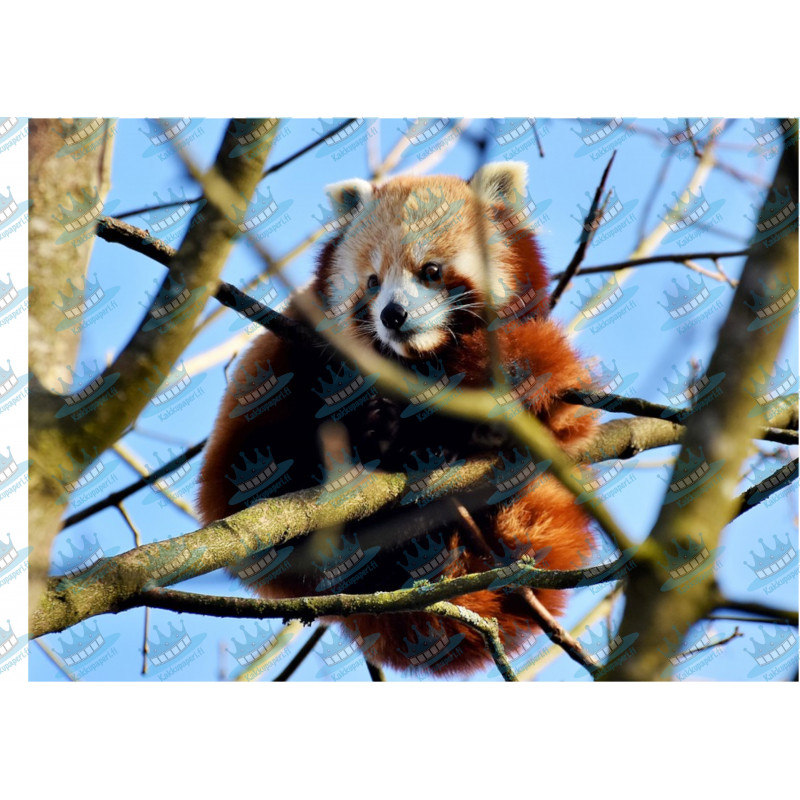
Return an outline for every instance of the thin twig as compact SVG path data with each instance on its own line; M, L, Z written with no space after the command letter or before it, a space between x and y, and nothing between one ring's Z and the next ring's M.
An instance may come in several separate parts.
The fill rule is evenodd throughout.
M779 624L798 627L798 611L792 610L775 608L765 604L755 601L739 601L728 598L718 594L717 598L714 604L716 609L725 609L747 613L759 617L767 617L781 620Z
M733 632L728 636L705 645L698 647L693 647L686 651L681 652L672 657L674 659L678 660L678 659L690 657L707 650L722 646L736 638L742 637L744 635L738 631L739 629L737 625Z
M710 621L732 621L746 623L751 623L777 625L785 625L789 624L784 618L777 617L741 616L737 615L709 614L703 618Z
M273 680L275 682L283 682L287 681L305 659L328 629L328 625L319 623L308 639L298 651L288 664Z
M580 272L581 275L595 274L632 268L653 264L666 262L683 264L688 260L696 261L706 259L714 260L733 257L746 256L750 253L749 249L741 249L736 251L722 252L706 252L686 254L672 254L652 256L613 263L605 265L583 267ZM564 276L564 272L552 274L551 279L555 280Z
M579 243L571 261L561 275L557 284L550 297L550 309L554 308L568 283L578 272L591 242L598 227L594 222L602 215L602 211L598 215L598 211L608 175L615 158L617 150L614 150L605 168L594 196L588 213L583 225Z
M587 669L590 673L594 671L596 665L592 663L578 639L574 637L562 626L558 623L529 587L524 587L517 591L526 600L538 624L551 641L559 646L576 662Z
M308 145L269 168L262 173L262 179L268 175L273 174L302 156L330 137L341 131L356 119L350 117L333 130L319 137ZM118 220L133 216L140 216L147 213L172 207L183 203L194 204L204 199L204 194L187 200L183 200L179 203L169 202L146 206L117 214Z
M438 602L426 607L424 611L448 618L468 626L479 632L503 679L510 682L517 682L518 678L508 659L499 634L499 627L496 619L482 617L467 608L448 602Z
M334 129L320 136L309 144L297 151L280 162L268 168L263 172L261 177L264 178L271 174L273 174L312 150L327 139L335 135L352 123L358 118L349 118L344 120L341 124Z
M170 473L201 452L208 439L204 439L169 461L160 468L149 474L143 476L133 483L74 513L63 520L62 529L78 523L98 512L110 507L117 506L128 497L143 488L154 483L160 478Z

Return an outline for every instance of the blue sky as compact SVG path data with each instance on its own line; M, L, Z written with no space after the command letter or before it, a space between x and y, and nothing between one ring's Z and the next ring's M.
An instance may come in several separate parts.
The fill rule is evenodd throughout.
M585 355L617 366L630 394L664 403L665 377L674 377L673 365L685 373L689 359L708 361L734 291L725 284L705 279L712 298L702 319L685 329L670 324L665 294L699 276L680 265L658 264L635 271L624 284L627 312L617 320L604 326L578 325L573 340ZM541 158L529 132L505 149L497 140L507 124L474 119L465 130L469 136L489 135L488 160L516 157L530 164L530 194L537 206L540 242L551 271L559 271L570 261L585 211L610 154L582 145L577 120L539 120L538 127L545 156ZM689 145L672 146L659 133L669 125L663 120L635 120L639 133L610 135L619 148L608 183L619 203L620 216L602 229L584 262L589 267L629 258L641 226L649 232L690 179L696 164ZM271 254L283 256L317 228L326 183L369 174L364 144L348 152L327 152L323 144L264 182L281 211L279 224L264 240ZM102 363L117 352L138 324L144 301L164 269L116 245L96 241L89 271L108 295L115 288L116 308L83 335L79 361ZM730 526L721 544L719 580L731 595L791 608L796 601L797 576L766 594L745 562L762 552L759 536L772 546L774 533L797 546L796 486L768 506L749 512ZM196 197L199 188L185 176L179 157L150 157L142 120L119 120L116 128L112 186L106 205L112 215L144 206L175 194ZM150 467L206 436L224 388L223 361L191 376L195 388L191 404L165 421L146 415L123 443ZM656 253L736 250L745 247L752 230L753 205L760 206L759 191L722 170L714 170L702 184L703 195L713 209L714 225L690 241L680 236L662 244ZM232 637L243 640L239 622L151 612L151 624L165 634L184 623L196 655L172 679L213 680L234 670ZM609 510L633 539L643 538L654 521L664 490L664 467L657 466L676 451L672 448L646 452L637 458L636 480L608 501ZM135 680L139 677L144 610L93 619L106 643L104 651L87 663L86 680ZM110 509L59 534L52 553L57 564L86 538L96 538L107 555L130 548L133 536L117 510ZM147 542L196 529L194 519L158 499L148 487L130 498L125 505ZM752 121L730 121L719 143L719 157L728 165L769 185L777 161L753 153ZM756 625L739 625L745 636L726 645L723 655L709 660L694 676L709 679L744 679L752 667L750 637L760 634ZM292 119L284 122L269 162L274 164L316 138L322 123L316 119ZM224 120L197 120L190 152L204 167L211 163L224 130ZM237 324L235 312L227 311L197 337L183 357L187 362L229 338ZM475 148L462 138L433 170L468 177L477 165ZM245 243L237 245L222 277L238 286L255 276L261 266ZM589 280L578 276L564 294L555 314L567 327L575 320L581 291L587 296ZM234 581L217 572L182 584L180 588L211 593L241 593ZM363 125L379 132L380 154L386 156L407 127L405 120L384 120ZM103 457L111 492L134 480L137 474L111 452ZM64 679L63 673L35 646L31 647L30 676L39 680ZM575 592L565 623L574 625L601 596L584 588ZM297 257L287 274L298 285L310 277L316 250L312 247ZM453 122L422 147L411 148L399 165L401 171L447 138ZM786 358L797 372L797 314L792 315L780 363ZM543 678L574 680L575 664L563 656L549 666ZM294 679L315 679L322 661L312 653ZM745 259L725 259L726 274L736 279ZM663 184L648 209L650 190L660 169L666 168ZM61 651L70 634L45 636L47 646ZM363 665L346 676L349 681L368 679ZM732 631L733 623L720 623L710 632L722 635ZM132 216L128 221L147 228L146 218ZM307 633L287 645L292 653ZM281 668L277 665L266 673L267 680ZM205 315L217 308L210 300Z

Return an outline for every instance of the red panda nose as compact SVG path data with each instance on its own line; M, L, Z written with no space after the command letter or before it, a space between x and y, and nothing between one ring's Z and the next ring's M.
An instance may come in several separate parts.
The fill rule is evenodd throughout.
M402 306L395 302L389 302L381 312L380 317L382 323L390 330L399 330L406 320L408 316L407 312Z

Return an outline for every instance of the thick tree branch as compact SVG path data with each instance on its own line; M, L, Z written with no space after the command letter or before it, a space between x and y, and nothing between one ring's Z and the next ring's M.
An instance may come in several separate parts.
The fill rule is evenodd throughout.
M99 375L81 374L81 384L71 387L72 392L85 389L87 384L96 397L65 397L50 391L37 380L30 381L30 447L37 455L35 463L38 482L52 504L65 490L57 478L61 466L83 464L88 453L92 460L114 443L137 417L193 337L195 322L207 300L209 286L215 283L227 259L237 228L222 209L213 205L202 209L202 217L194 220L171 264L173 275L162 282L137 330L111 365ZM258 158L230 156L236 142L231 122L211 170L237 192L250 198L258 182L268 148L264 148ZM31 561L29 607L33 614L47 574L47 556L54 533L57 516L46 523L31 528L30 540L38 559Z
M726 388L719 398L690 416L673 477L680 489L669 494L648 540L651 549L639 548L636 569L629 575L625 609L619 635L638 634L635 655L605 676L614 680L659 680L664 674L663 655L658 648L674 626L682 635L713 608L714 557L722 530L738 511L735 489L743 461L752 453L752 439L768 419L758 412L751 378L762 378L761 368L772 372L784 331L773 325L749 332L752 314L745 302L766 283L781 280L784 274L797 269L797 235L795 231L775 241L769 249L762 243L752 247L708 368L708 374L724 373ZM785 146L773 185L790 188L796 195L797 177L797 146ZM701 466L708 477L691 490L691 482L701 475ZM684 549L676 551L673 541L679 541Z

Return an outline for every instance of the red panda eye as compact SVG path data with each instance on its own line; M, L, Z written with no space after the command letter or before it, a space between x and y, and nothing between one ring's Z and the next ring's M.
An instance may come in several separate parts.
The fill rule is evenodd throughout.
M380 283L377 274L371 274L368 279L367 283L368 289L373 289L378 287Z
M427 282L436 282L440 280L442 276L442 269L440 265L430 262L422 266L421 275L422 279Z

